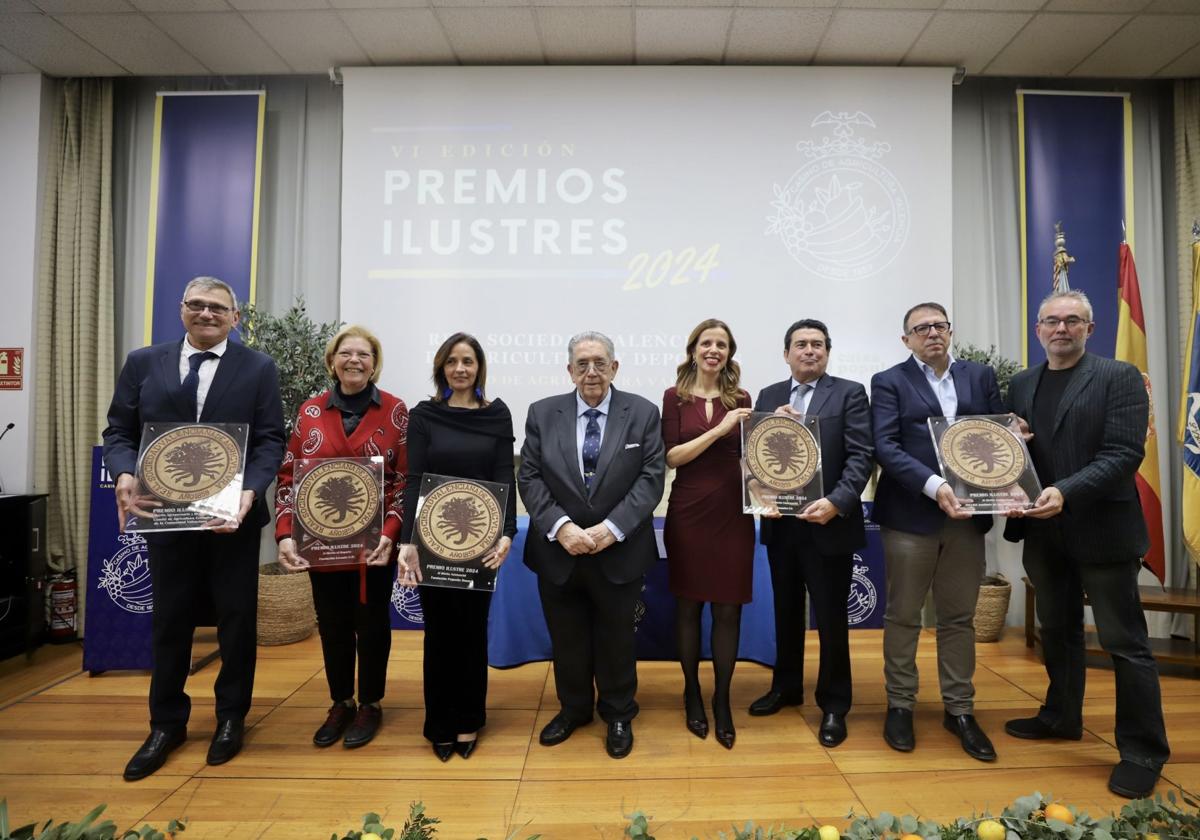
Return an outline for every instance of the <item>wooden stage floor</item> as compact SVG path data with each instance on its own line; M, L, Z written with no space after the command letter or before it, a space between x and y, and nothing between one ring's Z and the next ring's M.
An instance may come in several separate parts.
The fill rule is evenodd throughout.
M896 754L880 738L886 703L882 685L881 630L852 633L856 704L848 719L849 739L835 750L822 749L815 736L820 714L811 704L767 718L749 718L744 709L770 684L768 668L740 662L734 683L736 748L726 752L712 737L700 742L683 728L682 680L675 662L642 662L634 753L623 761L610 760L603 751L604 726L598 720L553 749L537 745L537 733L558 709L548 662L491 672L488 726L472 759L440 763L421 736L422 718L420 633L396 631L381 734L360 750L316 749L309 740L329 704L317 639L260 651L257 684L244 752L224 767L208 767L203 760L214 724L211 688L217 668L209 666L189 681L194 705L189 740L156 775L135 784L122 782L121 768L146 734L146 673L80 674L77 646L31 665L0 663L0 797L9 800L10 824L79 818L101 801L121 829L147 820L162 829L171 818L188 818L187 838L322 838L361 826L361 814L375 810L398 828L412 800L424 800L428 813L441 819L438 837L503 839L515 830L519 839L540 832L546 838L621 838L626 815L637 808L649 814L657 838L714 837L735 822L797 826L815 821L846 825L846 814L909 813L942 820L1002 806L1035 789L1100 816L1122 805L1105 787L1115 757L1112 672L1090 669L1083 741L1047 744L1012 739L1002 732L1005 719L1031 713L1045 688L1044 668L1024 646L1017 628L1008 628L1002 642L978 645L977 716L998 747L999 760L990 766L970 759L942 727L932 631L923 634L919 656L922 679L915 753ZM1188 673L1161 678L1173 758L1158 789L1200 790L1200 681ZM809 634L810 698L816 669L815 634Z

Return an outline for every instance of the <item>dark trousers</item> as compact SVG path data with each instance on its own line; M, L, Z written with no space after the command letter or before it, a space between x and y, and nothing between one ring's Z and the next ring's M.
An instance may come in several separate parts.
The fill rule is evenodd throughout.
M218 721L243 719L250 709L256 662L256 640L259 528L248 524L232 534L218 534L202 531L155 535L149 539L149 563L154 593L152 636L154 663L149 696L151 726L169 730L186 726L192 705L184 689L191 664L191 653L195 628L212 620L208 607L215 609L221 665L215 684L215 711Z
M335 703L353 698L356 658L358 667L358 699L360 703L377 703L384 697L388 659L391 647L390 599L396 566L366 567L366 604L361 601L361 579L359 570L309 572L330 697Z
M1102 646L1113 662L1116 685L1116 740L1120 758L1158 770L1169 757L1156 663L1149 647L1147 628L1140 602L1137 580L1140 563L1134 558L1105 562L1078 557L1062 538L1056 521L1028 526L1023 553L1024 566L1036 589L1036 611L1039 622L1049 683L1046 699L1037 716L1049 726L1065 730L1080 730L1085 686L1084 595L1086 591Z
M642 578L620 585L607 580L594 558L585 557L578 560L565 584L557 585L539 575L539 593L551 639L557 694L563 713L578 722L591 720L593 703L605 722L631 721L638 713L636 662L635 610L642 588Z
M423 735L433 743L454 742L457 735L476 732L486 724L486 699L488 680L487 628L491 597L491 592L422 586L419 592L424 621L424 694L426 713Z
M773 588L777 655L772 680L772 690L795 702L802 702L805 634L809 616L805 606L805 588L810 597L819 633L819 666L815 700L825 713L847 714L853 702L848 624L848 602L852 577L852 554L821 555L811 537L811 524L795 523L804 527L774 528L774 542L767 547Z

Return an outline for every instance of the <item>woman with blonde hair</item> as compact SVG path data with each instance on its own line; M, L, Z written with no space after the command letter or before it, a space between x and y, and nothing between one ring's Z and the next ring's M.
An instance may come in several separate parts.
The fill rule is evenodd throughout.
M731 750L736 736L730 708L730 687L737 656L742 605L751 600L754 544L754 519L741 513L739 422L751 413L749 394L740 387L740 367L733 359L737 346L727 323L709 318L693 328L686 345L686 357L677 369L677 383L663 395L662 425L667 465L677 470L671 492L664 531L670 588L677 600L676 634L684 680L685 717L687 729L702 740L709 732L699 681L702 607L709 602L712 622L710 639L715 682L712 703L717 741Z

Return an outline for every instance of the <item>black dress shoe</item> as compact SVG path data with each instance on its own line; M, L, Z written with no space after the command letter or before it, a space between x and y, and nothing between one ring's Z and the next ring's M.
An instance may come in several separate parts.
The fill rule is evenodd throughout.
M353 720L346 732L343 744L345 748L357 748L368 744L375 736L380 726L382 718L382 709L376 704L362 704L358 708Z
M464 759L468 759L474 751L478 742L478 738L467 741L456 741L454 746L455 752Z
M944 716L943 725L948 731L960 738L963 749L968 755L978 760L990 762L996 760L996 753L990 740L980 727L972 714L953 715L946 711Z
M334 703L328 711L326 720L316 731L313 737L313 743L319 747L328 747L340 740L344 732L354 718L356 707L352 700L349 704L341 702Z
M218 765L226 763L237 755L243 747L244 721L238 719L219 722L208 751L206 760L208 765Z
M830 712L824 714L819 729L819 740L822 745L828 747L836 747L846 739L847 731L844 714Z
M774 690L771 690L753 702L749 708L749 714L753 716L767 716L775 714L786 706L793 706L802 704L800 700L793 700Z
M913 716L911 710L893 707L889 707L886 716L883 736L888 745L897 751L906 752L912 751L915 746L915 740L913 728Z
M162 767L168 754L186 741L186 727L181 727L173 730L153 729L143 744L130 759L124 770L123 776L126 781L135 781L149 776Z
M708 721L704 709L703 703L698 694L691 695L685 691L684 699L685 709L685 725L689 732L701 739L705 739L709 731Z
M565 712L560 712L544 727L539 736L539 743L544 746L553 746L566 741L577 727L591 722L590 718L585 721L577 721L568 716Z
M432 743L432 749L435 755L443 762L447 762L451 758L455 751L455 743Z
M623 721L613 721L608 724L608 731L605 742L606 750L609 756L615 759L625 758L631 752L633 744L633 735L631 722Z
M731 750L735 744L736 734L728 698L720 701L714 696L712 706L714 718L715 738L725 748Z
M1139 799L1148 798L1152 792L1159 778L1160 771L1122 759L1113 769L1108 784L1109 789L1114 793L1120 796L1131 799Z
M1015 719L1007 721L1004 728L1006 733L1014 737L1031 740L1056 739L1073 740L1077 741L1082 739L1082 729L1066 731L1053 727L1035 716L1030 718Z

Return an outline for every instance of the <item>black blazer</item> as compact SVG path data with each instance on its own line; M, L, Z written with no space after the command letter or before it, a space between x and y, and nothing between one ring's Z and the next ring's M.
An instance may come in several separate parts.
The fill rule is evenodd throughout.
M576 562L598 562L607 579L616 584L631 582L646 572L659 557L652 521L653 513L664 492L665 461L659 409L644 398L613 389L595 476L589 491L585 486L578 464L576 392L542 399L529 407L517 485L531 519L524 550L524 561L533 571L559 586L568 580ZM558 543L549 541L546 535L563 515L583 529L609 519L626 537L596 555L572 556Z
M1052 436L1055 482L1065 501L1062 514L1046 523L1059 522L1065 542L1076 547L1080 560L1101 562L1144 557L1150 542L1134 479L1144 458L1149 419L1149 401L1143 378L1135 366L1085 352L1063 394L1051 429L1033 427L1033 400L1046 362L1015 375L1008 391L1008 408L1031 423L1032 434ZM1013 542L1021 541L1029 529L1042 526L1038 520L1013 519L1007 521L1004 537Z
M277 368L272 358L230 339L220 361L205 400L200 423L249 423L244 489L255 490L255 504L243 525L260 528L271 520L265 496L283 458L286 442ZM108 413L108 425L103 434L105 464L114 478L123 473L135 474L142 429L146 422L191 422L195 419L181 394L179 368L182 344L181 340L137 349L128 355L119 377Z
M866 542L861 496L874 467L870 411L865 388L859 383L824 374L818 381L809 403L808 412L819 416L822 474L825 495L841 512L823 526L812 526L811 532L820 554L846 554L864 546ZM791 398L791 379L765 387L759 394L754 409L759 412L768 412L789 403ZM788 531L807 524L786 516L778 520L762 517L760 521L760 538L763 545L771 545L772 541L784 538Z

